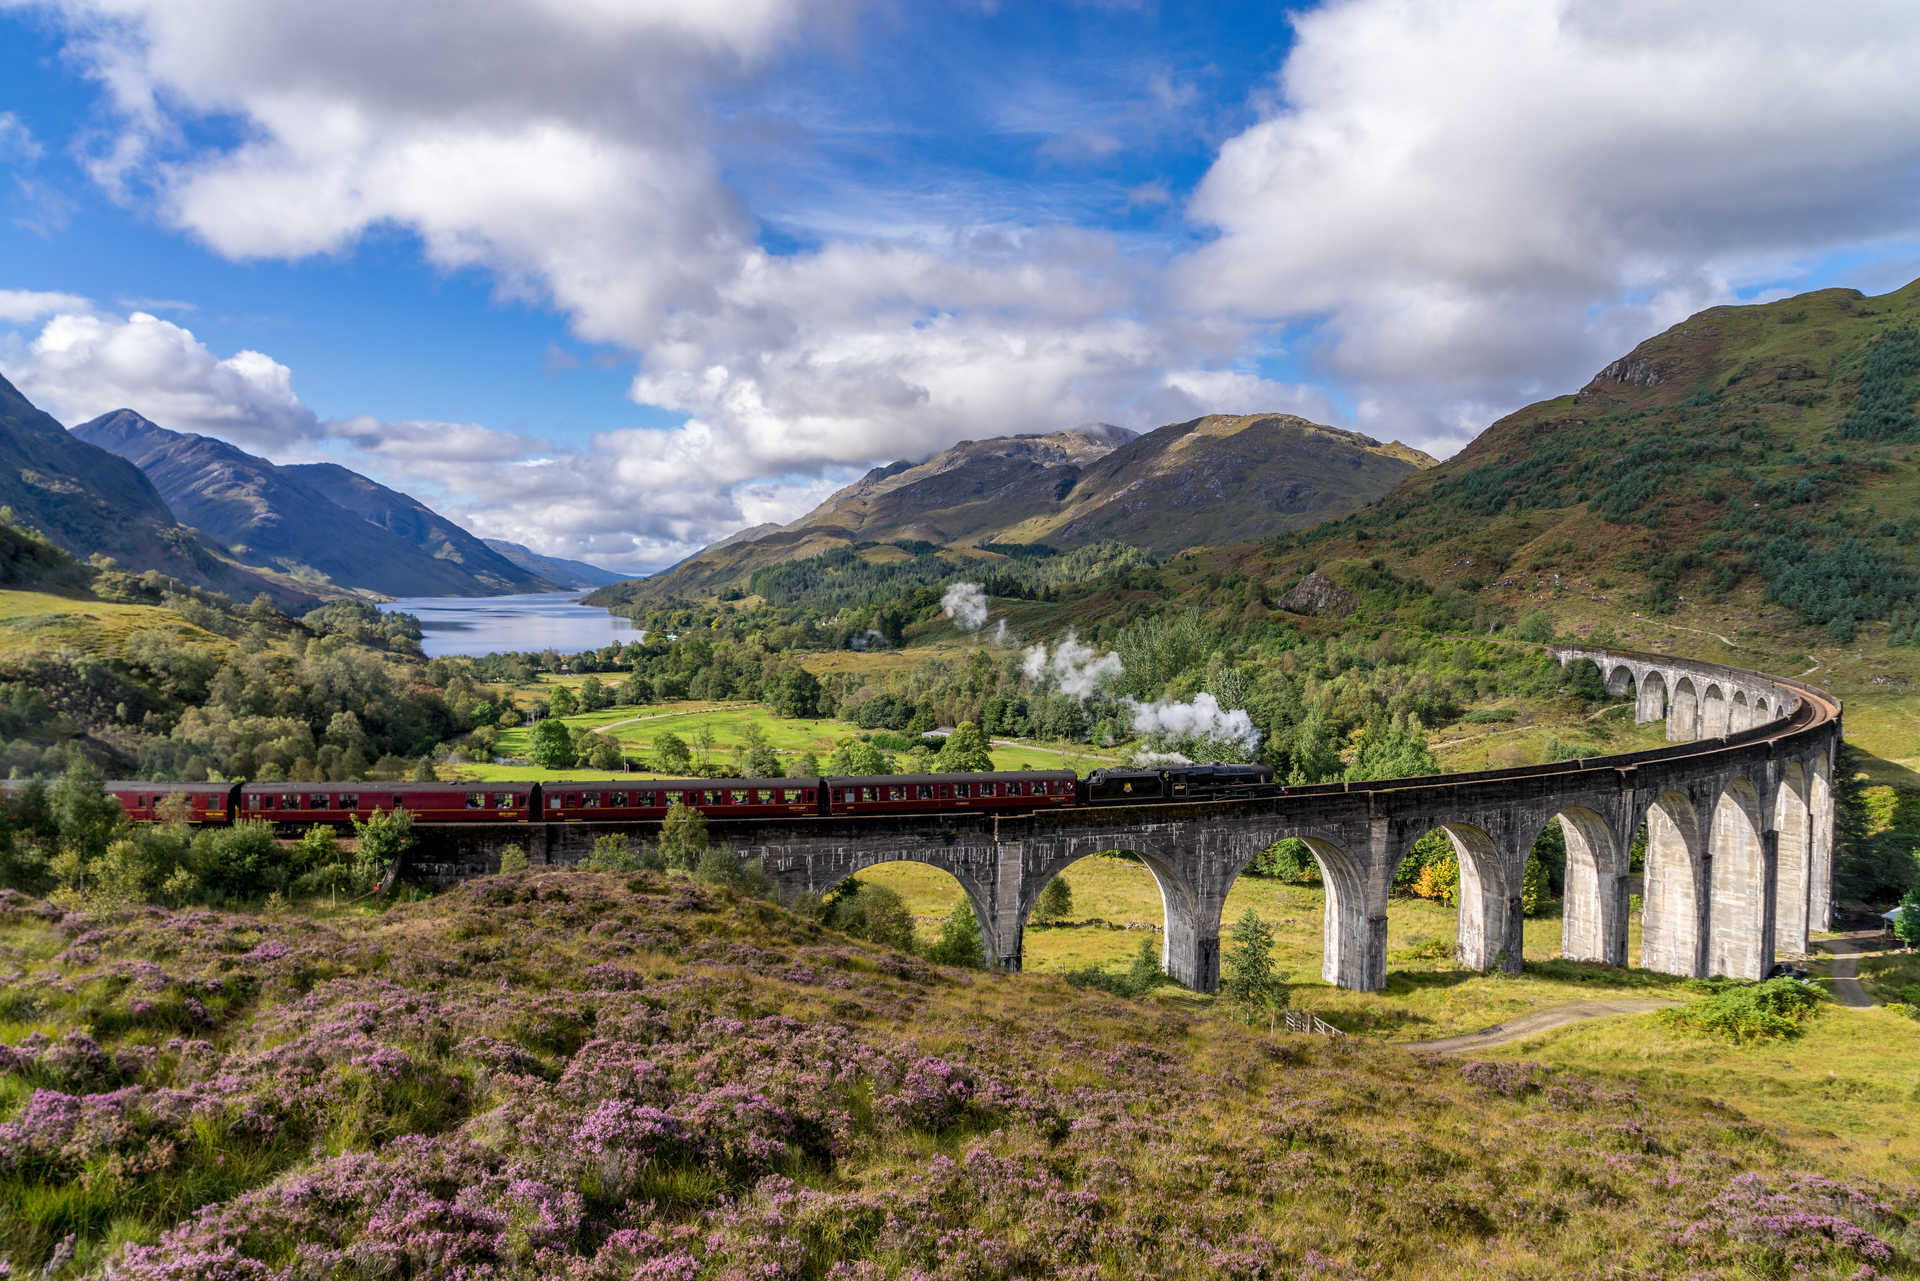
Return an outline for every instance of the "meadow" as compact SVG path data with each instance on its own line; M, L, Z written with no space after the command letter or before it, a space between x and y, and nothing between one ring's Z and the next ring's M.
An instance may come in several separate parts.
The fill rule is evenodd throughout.
M870 732L842 719L783 718L760 702L685 701L659 704L617 706L563 718L565 724L608 734L641 759L650 758L661 736L670 732L689 744L699 764L702 731L712 736L708 759L724 765L736 747L746 748L752 727L783 757L783 767L790 768L789 758L812 751L823 764L841 740L860 738ZM1082 774L1125 759L1121 752L1089 749L1085 745L1006 740L991 746L995 769L1007 770L1071 768ZM583 765L555 772L528 765L473 762L454 767L462 777L519 781L552 778L614 778L628 775L594 770ZM529 749L530 729L523 727L502 731L496 753L504 757L524 757ZM529 701L541 685L515 690L516 701ZM576 688L585 678L560 678L540 684L565 683Z
M1738 1062L1777 1058L1776 1047L1713 1050L1725 1096L1702 1098L1651 1071L1644 1081L1531 1063L1417 1056L1373 1039L1276 1036L1192 1009L1083 992L1051 977L947 969L851 941L786 910L674 876L546 871L489 878L381 912L242 914L151 907L78 913L8 892L0 903L0 1252L17 1276L223 1281L388 1276L434 1279L823 1278L832 1281L1162 1278L1687 1277L1866 1278L1909 1274L1920 1261L1920 1200L1907 1167L1880 1181L1810 1124L1749 1121ZM1912 1025L1860 1024L1912 1062Z
M1469 970L1452 961L1457 934L1457 910L1417 898L1393 898L1388 909L1388 987L1379 993L1350 992L1321 982L1323 892L1318 888L1245 875L1232 887L1223 916L1223 940L1244 913L1254 912L1273 929L1273 965L1289 979L1293 1005L1314 1010L1339 1026L1394 1040L1434 1039L1482 1029L1532 1011L1583 999L1663 996L1683 981L1644 970L1579 964L1559 960L1562 922L1557 912L1527 920L1524 934L1525 972L1517 977ZM1074 863L1063 874L1072 891L1073 910L1066 924L1027 926L1022 965L1029 972L1059 974L1089 966L1122 971L1149 937L1157 948L1163 912L1158 889L1149 870L1132 860L1093 855ZM859 879L885 885L902 895L923 939L930 939L964 893L951 875L927 865L901 862L861 871ZM1204 1003L1211 999L1169 988L1165 1000ZM1629 926L1629 956L1637 956L1640 939L1637 913Z

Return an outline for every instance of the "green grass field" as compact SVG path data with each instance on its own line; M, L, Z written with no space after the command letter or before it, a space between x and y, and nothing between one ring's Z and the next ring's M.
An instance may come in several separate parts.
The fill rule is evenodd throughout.
M27 654L65 648L100 657L108 655L137 630L160 629L217 649L228 649L232 643L192 624L175 611L153 606L79 599L37 592L0 590L0 655Z
M1802 1038L1737 1046L1670 1029L1657 1015L1617 1016L1566 1026L1477 1053L1476 1057L1521 1061L1535 1060L1634 1083L1644 1095L1724 1116L1730 1128L1746 1123L1759 1128L1750 1141L1770 1144L1781 1139L1831 1153L1836 1163L1859 1174L1910 1184L1920 1161L1920 1129L1913 1120L1920 1103L1920 1022L1885 1009L1853 1010L1831 1005L1813 1019Z
M640 758L650 758L661 736L670 732L684 740L700 761L699 737L703 728L712 734L711 761L724 766L736 746L746 746L749 727L757 726L770 745L787 758L812 750L823 762L841 739L861 737L866 732L851 723L835 719L787 719L756 702L701 702L697 701L609 708L564 718L567 725L607 733ZM1095 752L1076 744L1022 743L1013 747L997 744L991 749L996 770L1071 768L1082 774L1122 759L1116 751ZM462 776L486 780L536 780L546 778L607 778L628 776L579 767L556 772L525 765L467 764L455 767ZM504 757L524 757L529 748L530 730L523 727L502 732L496 753ZM578 678L565 681L577 687ZM522 687L517 696L534 687Z
M1560 962L1561 920L1556 914L1527 921L1524 942L1527 971L1521 975L1485 974L1461 967L1451 959L1457 936L1456 910L1418 899L1394 899L1388 910L1389 984L1384 992L1356 994L1321 982L1323 892L1317 887L1290 885L1264 878L1242 877L1231 890L1223 917L1223 935L1248 910L1257 912L1274 930L1276 967L1290 975L1295 1005L1313 1009L1342 1026L1400 1040L1430 1039L1484 1028L1526 1012L1568 1002L1610 996L1643 996L1676 986L1682 980L1639 970ZM1028 971L1061 972L1091 965L1122 969L1163 923L1158 887L1145 867L1132 861L1096 856L1080 860L1063 873L1073 891L1072 925L1027 928L1022 962ZM889 863L859 873L862 879L889 886L901 895L928 938L964 894L957 881L944 872L923 864ZM1629 956L1639 955L1639 921L1630 922Z

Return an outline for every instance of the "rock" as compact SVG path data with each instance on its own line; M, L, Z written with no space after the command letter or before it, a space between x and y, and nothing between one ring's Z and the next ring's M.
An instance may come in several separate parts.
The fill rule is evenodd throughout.
M1280 607L1289 612L1314 616L1329 614L1335 617L1343 617L1352 612L1357 603L1356 597L1317 570L1310 573L1286 593L1279 602Z

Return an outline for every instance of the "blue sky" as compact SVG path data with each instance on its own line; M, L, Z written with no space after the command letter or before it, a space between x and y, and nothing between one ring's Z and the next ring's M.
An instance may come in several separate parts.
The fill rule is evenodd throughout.
M0 372L68 423L121 406L288 461L330 457L421 495L482 533L626 568L662 565L746 523L792 517L866 466L974 437L1110 421L1141 429L1207 412L1290 411L1449 454L1500 412L1577 385L1613 356L1700 307L1839 283L1884 290L1920 273L1920 40L1905 4L1861 2L1811 29L1785 0L1672 7L1649 0L1346 0L1315 6L715 0L695 11L656 1L393 6L366 0L0 0Z

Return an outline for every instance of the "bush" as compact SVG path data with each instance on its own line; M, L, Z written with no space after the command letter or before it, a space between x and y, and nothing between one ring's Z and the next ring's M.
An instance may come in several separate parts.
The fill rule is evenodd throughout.
M594 871L630 872L639 869L640 864L630 847L629 839L625 834L615 833L598 837L589 855L581 864L584 869ZM522 858L523 866L525 857L523 853Z
M502 873L524 872L529 869L530 863L526 850L520 844L511 844L501 851L498 870Z
M1154 936L1143 939L1128 969L1123 972L1109 971L1097 966L1076 968L1065 973L1064 978L1070 985L1104 991L1114 995L1135 998L1175 981L1161 969L1159 941Z
M836 888L826 904L825 920L834 928L867 941L905 951L912 951L915 935L913 919L900 895L888 887L849 879Z
M1535 610L1521 619L1514 631L1515 638L1521 641L1537 643L1551 643L1555 636L1555 620L1552 614L1545 610Z
M970 902L963 897L955 906L942 926L939 934L926 951L927 959L939 964L983 969L986 964L985 951L976 917Z
M754 897L771 897L774 885L759 860L743 861L726 847L714 847L702 854L693 869L692 875L694 880L703 884L726 887Z
M691 871L710 846L705 815L693 806L676 805L669 808L661 829L659 850L667 865L675 869Z
M195 880L195 898L217 900L261 897L270 892L286 888L287 865L270 823L242 819L229 828L200 830L192 840L188 858Z
M1680 1008L1661 1011L1662 1021L1675 1028L1738 1043L1797 1038L1804 1031L1804 1023L1814 1014L1823 998L1815 988L1790 978L1777 978L1754 984L1732 983L1715 984L1707 995Z
M1248 869L1251 874L1269 877L1291 884L1313 885L1321 882L1320 866L1306 843L1298 838L1288 838L1272 845L1255 857Z

